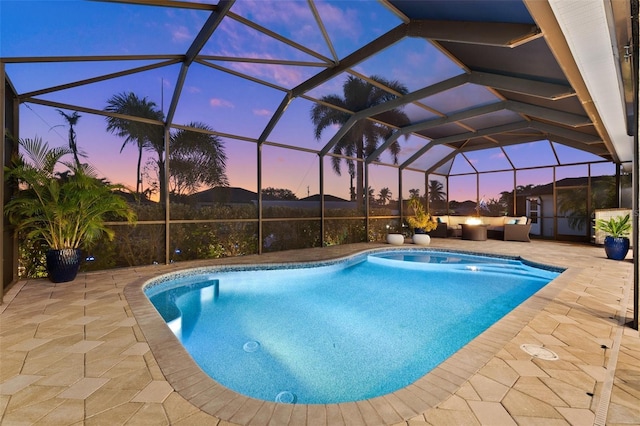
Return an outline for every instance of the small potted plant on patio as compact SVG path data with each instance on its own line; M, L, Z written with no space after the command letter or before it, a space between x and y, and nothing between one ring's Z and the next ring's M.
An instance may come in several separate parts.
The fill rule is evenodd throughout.
M430 214L425 209L417 196L409 200L409 208L413 211L413 216L407 217L406 222L413 231L413 243L421 245L428 245L430 242L430 237L426 233L437 228L437 222L433 220Z
M604 247L607 258L615 260L623 260L627 255L630 245L630 239L626 236L630 233L631 229L630 215L626 214L625 216L616 216L607 220L603 219L599 219L596 221L595 228L607 234L604 241Z
M105 235L111 240L115 232L104 224L107 219L125 218L130 224L136 221L135 214L124 198L113 191L124 189L122 185L111 184L95 177L89 165L63 161L64 156L72 152L66 148L51 148L39 138L19 140L21 152L12 162L11 166L5 168L5 176L8 181L17 183L18 187L14 195L5 206L5 213L18 234L30 241L44 241L48 249L46 256L47 271L52 282L66 282L75 279L81 260L81 248Z
M400 245L404 244L405 237L403 233L399 232L393 224L389 225L389 223L386 227L387 231L386 236L386 240L388 244L395 245Z

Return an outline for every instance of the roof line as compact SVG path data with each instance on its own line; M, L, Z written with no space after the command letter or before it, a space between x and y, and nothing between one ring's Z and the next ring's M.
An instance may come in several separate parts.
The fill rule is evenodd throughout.
M89 62L112 61L146 60L171 60L173 59L184 60L184 54L173 54L155 55L97 55L75 56L52 56L30 57L0 57L0 62L7 63L36 63L59 62Z
M154 64L138 67L122 71L91 78L51 87L35 91L24 93L18 96L19 99L26 98L68 89L120 77L134 74L179 63L179 58L170 60Z
M571 85L575 90L580 100L583 107L591 119L597 131L601 136L614 162L619 164L620 160L609 134L596 107L565 38L552 9L548 1L528 0L522 0L531 15L541 28L548 45Z

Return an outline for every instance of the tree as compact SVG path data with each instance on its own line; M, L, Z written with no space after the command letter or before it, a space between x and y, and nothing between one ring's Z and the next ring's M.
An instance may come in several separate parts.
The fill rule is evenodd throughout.
M482 208L487 216L502 216L507 213L506 209L506 205L499 200L494 199L496 198L492 198L487 201L485 200L483 204L482 203Z
M557 191L557 210L560 215L565 215L567 219L569 227L573 230L582 231L587 229L586 227L588 219L587 214L587 205L588 199L586 186L576 187L567 190Z
M375 194L374 196L375 191L374 188L370 187L368 187L367 190L368 199L370 204L373 204L375 201Z
M380 204L385 205L390 201L392 197L392 193L389 189L388 187L384 187L379 191L378 198Z
M132 120L116 116L107 116L107 130L125 139L120 151L121 152L128 143L137 143L138 153L136 176L136 194L141 192L141 165L143 149L152 149L159 153L159 169L161 198L164 194L164 164L162 159L163 147L163 127L156 125ZM163 121L164 117L163 113L156 109L156 104L145 97L140 98L132 92L123 93L112 96L108 101L105 111L116 114L149 119L156 121Z
M409 189L409 193L410 199L417 198L421 197L420 196L420 189L416 188L412 188L414 189Z
M68 114L61 110L57 109L57 110L64 118L67 122L69 126L68 139L69 147L73 155L75 163L77 168L80 168L81 164L78 155L78 150L76 138L76 133L74 127L78 121L81 116L75 110L72 114Z
M287 189L279 188L268 187L261 190L263 198L274 200L298 200L298 198L291 190Z
M442 182L434 179L429 181L429 185L428 190L429 202L432 204L436 204L440 202L446 202L446 193L443 186Z
M316 104L311 111L311 118L315 127L315 138L319 140L325 128L336 125L343 125L351 118L351 113L345 111L358 112L397 98L391 91L404 95L409 92L405 86L396 81L389 81L377 76L371 76L372 80L390 89L390 91L384 90L378 86L349 75L343 86L343 98L339 95L328 95L321 98L321 103ZM337 155L332 157L332 166L336 174L341 175L341 162L344 156L351 157L345 160L349 169L349 173L356 176L356 198L358 205L362 206L364 198L364 184L363 161L357 161L352 158L363 159L372 154L378 147L379 141L387 139L393 132L394 128L381 122L392 123L398 127L409 123L409 117L401 110L397 108L381 114L376 121L364 119L357 122L335 145L332 152ZM400 145L397 140L388 147L395 163L397 165Z
M444 190L444 185L440 181L432 178L429 182L429 188L427 188L427 192L429 195L429 204L432 209L444 209L447 201L447 194Z
M170 169L169 186L171 194L186 195L194 193L203 185L212 186L228 186L229 182L226 173L226 162L227 158L224 149L224 144L220 138L210 133L212 129L204 123L196 122L190 122L187 127L203 130L204 132L194 131L181 129L171 135L169 153Z

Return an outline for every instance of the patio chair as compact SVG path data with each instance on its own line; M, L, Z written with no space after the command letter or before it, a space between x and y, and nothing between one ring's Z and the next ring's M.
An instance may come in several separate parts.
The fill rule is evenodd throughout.
M531 222L528 218L526 224L504 224L503 241L513 241L530 242L530 238L529 236L531 229Z

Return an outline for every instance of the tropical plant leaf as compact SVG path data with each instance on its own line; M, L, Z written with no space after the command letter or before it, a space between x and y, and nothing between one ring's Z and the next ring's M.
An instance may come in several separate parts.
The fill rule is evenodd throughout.
M72 152L65 148L51 148L39 138L20 140L21 154L6 171L6 179L17 181L20 188L5 206L5 213L18 232L22 232L28 239L44 240L51 249L79 248L96 240L105 234L111 240L115 234L105 224L107 218L123 218L133 224L137 217L124 198L117 194L115 190L122 190L122 185L110 184L96 177L92 168L86 165L78 165L74 162L67 163L62 158Z
M630 233L631 229L630 215L626 214L625 216L619 216L613 217L607 220L603 219L597 219L595 226L596 230L599 230L615 238L625 237Z

